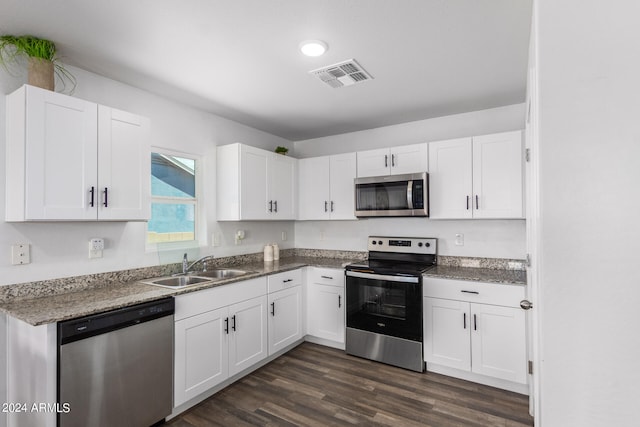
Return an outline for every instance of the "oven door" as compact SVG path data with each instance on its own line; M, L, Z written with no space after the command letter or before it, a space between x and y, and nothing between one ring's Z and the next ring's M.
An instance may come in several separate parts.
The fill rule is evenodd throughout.
M346 317L347 327L416 341L422 342L422 289L420 276L406 276L384 275L354 271L346 271L346 304L347 312Z

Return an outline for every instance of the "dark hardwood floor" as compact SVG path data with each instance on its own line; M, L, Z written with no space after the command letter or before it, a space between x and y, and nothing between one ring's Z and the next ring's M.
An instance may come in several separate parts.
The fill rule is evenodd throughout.
M532 426L534 421L528 414L528 398L521 395L441 375L429 373L421 374L350 356L341 351L305 342L288 353L240 380L164 425L172 427L235 426L339 426L343 425L388 426Z

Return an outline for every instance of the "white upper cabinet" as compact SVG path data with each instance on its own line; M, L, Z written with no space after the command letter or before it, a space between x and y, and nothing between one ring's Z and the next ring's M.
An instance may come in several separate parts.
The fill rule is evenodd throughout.
M451 219L462 218L523 218L523 176L522 131L512 131L503 133L429 143L429 177L430 217Z
M327 156L303 159L299 161L299 220L313 220L336 219L341 220L356 219L354 215L354 179L356 175L356 153L349 153L339 155Z
M380 149L357 152L357 177L363 177L417 173L421 173L427 171L428 165L428 146L425 142L421 144L417 144Z
M149 120L144 118L57 93L25 85L7 97L7 142L6 146L7 188L6 221L84 220L147 220L149 216L150 162L149 152Z
M296 218L296 187L295 183L297 163L296 159L242 144L237 143L217 147L217 220L290 220Z
M462 138L453 140L442 141L429 143L429 198L430 218L472 218L471 200L472 194L472 138Z

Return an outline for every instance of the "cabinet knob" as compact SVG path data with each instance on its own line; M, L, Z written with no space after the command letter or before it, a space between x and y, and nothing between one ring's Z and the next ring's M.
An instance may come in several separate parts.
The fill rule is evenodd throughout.
M524 310L528 310L532 308L533 308L533 303L527 300L522 300L520 303L520 307Z

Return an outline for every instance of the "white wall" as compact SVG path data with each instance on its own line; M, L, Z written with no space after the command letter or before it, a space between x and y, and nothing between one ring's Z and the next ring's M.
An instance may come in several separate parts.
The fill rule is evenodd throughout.
M247 239L240 245L235 245L233 237L237 225L215 222L215 146L237 142L241 142L271 150L277 145L294 146L289 141L187 106L77 68L69 67L79 82L73 96L150 117L152 126L152 146L193 154L202 157L204 198L200 214L207 226L203 234L204 247L199 248L200 255L213 253L219 256L260 251L265 242L278 241L284 248L293 246L294 231L293 222L280 222L277 227L265 227L263 223L246 223L241 226L247 232ZM169 254L145 253L146 223L96 223L7 223L0 220L0 284L7 284L140 267L178 261L181 251ZM0 151L2 160L0 164L0 219L4 218L5 180L5 96L23 84L25 77L12 77L0 69ZM10 245L17 242L30 243L32 264L14 267L10 263ZM87 243L90 237L104 237L106 246L103 259L88 260ZM220 234L221 246L216 248L211 247L213 231ZM288 231L288 241L280 241L280 231ZM199 250L189 251L195 256Z
M357 250L366 250L366 236L375 234L390 235L435 237L439 239L438 251L440 255L522 259L525 255L525 220L434 220L422 218L382 218L353 221L302 221L295 224L296 246L304 248ZM413 122L327 137L295 142L295 154L301 158L432 141L522 129L524 128L525 108L523 103L509 106ZM455 246L456 233L464 234L464 246Z
M640 397L640 333L638 327L640 292L640 113L640 31L637 18L640 14L640 3L629 1L608 2L576 0L536 0L533 6L538 9L538 79L540 102L539 149L540 169L540 297L543 301L541 316L541 417L539 426L637 426Z

